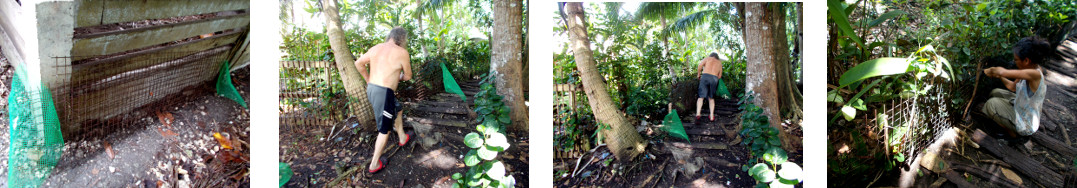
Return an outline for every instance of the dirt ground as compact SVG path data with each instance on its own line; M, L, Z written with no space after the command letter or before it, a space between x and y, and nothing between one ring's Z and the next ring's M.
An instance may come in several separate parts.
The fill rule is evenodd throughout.
M167 107L159 107L161 113L134 112L128 115L139 119L133 126L126 126L108 134L103 138L65 138L64 150L60 161L44 184L45 187L230 187L249 187L249 115L247 110L231 100L215 95L212 90L198 90L205 94ZM244 98L249 100L249 66L233 72L231 76L234 84ZM0 167L0 185L6 185L7 159ZM7 144L0 145L3 159L7 157ZM218 141L213 134L219 132L226 141ZM0 138L7 140L7 131L2 131ZM7 130L7 123L0 123L0 129ZM222 143L230 145L233 149L223 149Z
M627 185L634 187L750 187L755 186L755 180L741 167L749 162L750 148L740 144L742 138L738 136L714 135L696 135L689 133L690 143L710 143L724 145L725 149L676 149L675 143L684 143L683 139L671 137L661 132L656 132L654 127L648 127L641 133L646 138L650 138L645 152L631 162L617 162L607 147L600 147L593 152L585 151L581 158L577 157L554 159L555 184L558 187L623 187ZM691 119L683 119L685 130L700 129L736 134L736 125L740 120L736 117L736 113L730 112L731 115L720 116L716 122L693 123ZM789 151L789 161L802 164L803 159L801 150ZM801 137L800 129L788 130L794 136ZM687 156L680 159L673 153L681 153ZM788 127L801 127L797 125Z
M372 155L376 131L372 130L360 130L362 126L340 130L343 127L349 127L358 123L352 118L332 125L337 128L327 126L300 126L282 125L280 129L280 161L289 164L294 174L284 187L330 187L335 179L340 182L337 186L362 187L451 187L453 181L450 176L455 173L466 173L467 169L463 162L463 156L469 149L463 142L463 136L474 131L474 124L469 116L449 111L467 111L464 106L473 106L474 95L478 89L477 81L462 80L460 83L469 101L461 101L458 97L445 93L439 93L420 96L402 95L400 99L404 107L404 130L413 136L405 147L397 147L399 140L395 133L391 133L386 145L386 152L381 157L388 160L385 168L375 174L369 174L365 168ZM510 132L507 136L511 144L509 149L498 154L499 160L506 164L507 175L512 175L519 186L528 186L528 175L529 143L526 132L520 133ZM417 119L432 119L437 121L420 123ZM426 135L420 134L418 129L426 129Z

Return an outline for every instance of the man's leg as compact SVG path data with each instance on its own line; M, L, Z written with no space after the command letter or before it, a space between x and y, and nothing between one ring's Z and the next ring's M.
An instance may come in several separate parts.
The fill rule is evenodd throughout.
M695 115L697 118L700 117L701 113L701 110L703 105L704 99L702 98L698 98L697 100L696 107L696 111Z
M368 170L372 170L378 168L379 166L379 161L385 147L386 141L387 143L388 134L379 132L379 133L376 139L374 152L373 155L371 162L368 168Z
M398 143L403 144L406 138L405 137L407 136L402 126L402 121L403 117L401 116L402 114L402 110L398 110L394 124L394 128L396 131L398 135L398 139L399 139Z
M711 121L714 121L715 102L715 101L714 97L709 99L710 115L709 113Z

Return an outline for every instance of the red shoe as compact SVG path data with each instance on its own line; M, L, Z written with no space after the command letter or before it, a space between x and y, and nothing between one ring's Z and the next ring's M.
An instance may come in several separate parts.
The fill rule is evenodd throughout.
M715 122L715 120L714 116L710 116L710 122Z
M693 123L697 123L698 125L700 118L701 117L697 115L696 117L695 115L695 121L693 121Z
M382 168L383 170L384 165L382 161L384 160L379 160L378 163L378 168L370 170L367 171L372 174L377 172L381 170Z
M406 136L404 140L404 143L398 143L398 146L403 146L407 144L408 142L409 140L410 142L410 134L406 134Z

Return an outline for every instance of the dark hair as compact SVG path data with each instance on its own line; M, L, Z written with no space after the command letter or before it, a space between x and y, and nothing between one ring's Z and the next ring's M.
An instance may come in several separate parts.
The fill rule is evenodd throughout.
M1033 36L1031 37L1026 37L1017 42L1014 46L1013 53L1019 58L1027 58L1033 63L1038 65L1044 62L1050 56L1052 52L1050 48L1050 44L1044 40L1038 37Z
M407 41L407 35L408 35L407 31L403 28L399 27L396 27L391 30L389 35L387 39L386 40L387 42L390 38L394 40L395 44L401 47L406 47Z
M713 57L717 59L720 59L717 53L713 52L708 55L711 57Z

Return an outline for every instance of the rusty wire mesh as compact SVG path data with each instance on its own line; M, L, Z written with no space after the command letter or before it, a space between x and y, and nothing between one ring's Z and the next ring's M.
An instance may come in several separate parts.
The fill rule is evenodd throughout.
M135 56L128 58L113 58L102 61L98 59L81 57L64 57L54 58L58 66L58 85L49 87L54 88L57 107L65 135L72 135L78 138L99 138L128 126L134 126L143 117L192 98L210 93L219 68L227 60L231 45L225 45L202 51L190 52L164 52Z
M339 75L332 61L280 61L279 66L279 92L279 120L282 133L292 133L296 131L295 127L304 126L329 126L343 119L346 103L342 88L334 89L334 85L341 83L340 78L333 75Z

